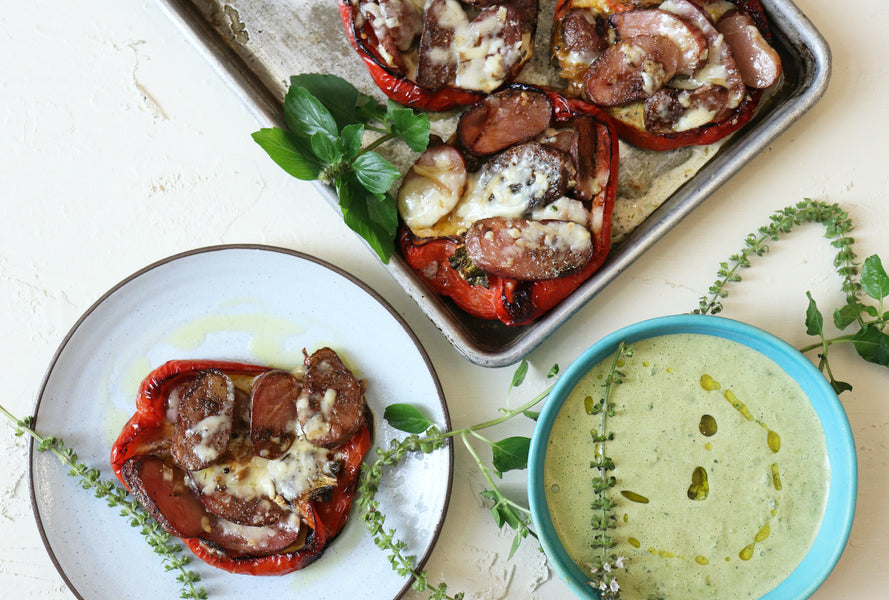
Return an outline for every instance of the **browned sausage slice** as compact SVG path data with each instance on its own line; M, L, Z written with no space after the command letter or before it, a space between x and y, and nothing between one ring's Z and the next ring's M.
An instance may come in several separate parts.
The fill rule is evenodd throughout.
M508 89L492 94L466 111L461 117L457 127L457 137L460 144L471 153L480 156L497 153L517 143L527 141L541 134L550 124L553 118L553 107L547 95L537 90L516 88Z
M679 49L669 38L642 35L621 40L607 49L590 67L584 76L587 97L594 103L603 106L617 106L648 98L660 89L675 75L679 57Z
M574 65L579 69L588 67L609 46L605 33L604 19L594 16L590 11L580 8L573 8L568 10L556 26L553 42L553 52L559 58L560 64L564 63Z
M702 65L707 56L708 45L706 35L699 29L673 14L659 9L640 9L613 14L609 20L622 39L644 35L668 38L679 50L676 73L691 75Z
M273 370L260 375L253 383L251 395L251 410L250 435L255 455L271 460L279 458L287 452L296 436L297 409L296 404L302 389L302 384L291 373L280 370Z
M255 527L237 524L215 516L209 523L209 531L199 536L203 539L211 542L223 550L231 557L250 556L265 556L279 553L303 539L306 534L305 530L299 526L298 518L294 514L292 527L289 523Z
M490 202L496 205L524 206L524 210L529 210L563 196L575 181L575 168L569 156L555 147L529 142L511 147L497 155L484 164L470 193L484 202Z
M361 427L364 421L364 395L366 383L355 378L332 349L325 347L306 357L305 361L306 371L303 390L297 403L298 419L307 440L314 445L332 448L342 445Z
M727 89L727 111L716 118L718 120L740 105L747 91L731 51L723 36L717 29L707 12L698 4L690 0L668 0L660 5L661 9L675 14L704 32L708 45L708 54L706 63L693 78L701 86L718 86Z
M165 464L161 459L147 454L130 458L121 466L121 475L132 493L138 501L165 530L175 536L183 538L199 537L205 533L204 528L208 515L204 507L187 482L187 473L178 467Z
M664 88L645 101L643 114L646 130L655 133L669 133L689 130L719 120L722 116L731 112L729 104L729 91L723 87L709 84L693 90L682 90L670 88Z
M438 89L446 85L453 80L456 64L456 58L452 47L455 33L455 24L452 19L448 17L448 12L455 10L455 0L431 0L425 8L418 52L416 82L422 87L430 89Z
M762 89L769 87L777 81L782 71L782 65L780 57L777 52L765 39L750 16L735 10L730 10L720 18L717 24L718 31L723 34L737 65L738 70L745 85L755 88Z
M200 491L199 498L209 512L241 525L254 526L261 526L276 523L287 516L287 511L276 504L269 498L259 495L255 495L249 498L242 498L231 494L224 490Z
M234 387L230 378L220 371L212 369L200 372L191 388L179 400L177 418L173 436L171 450L174 461L182 468L190 471L202 469L212 464L219 459L224 452L232 434L235 399Z
M566 221L540 221L494 217L477 221L465 233L465 249L471 260L481 269L499 276L531 281L557 278L581 267L592 257L593 247L590 232L584 225Z

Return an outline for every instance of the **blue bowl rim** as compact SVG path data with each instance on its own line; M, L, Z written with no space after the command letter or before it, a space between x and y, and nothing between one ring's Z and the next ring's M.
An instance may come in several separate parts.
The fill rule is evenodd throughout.
M562 374L549 395L539 415L531 441L528 464L528 491L532 522L545 554L561 579L580 597L598 600L599 596L587 583L587 577L572 561L560 543L550 517L543 487L543 471L545 452L553 422L562 405L583 375L614 352L621 341L630 344L644 339L678 333L711 335L739 342L768 356L800 383L813 405L824 429L830 468L830 478L825 516L810 550L793 572L782 582L763 596L760 600L801 600L810 597L832 571L846 546L853 522L857 495L857 461L854 440L845 410L825 377L803 354L776 336L746 323L718 316L685 314L653 318L624 327L599 340L581 354Z

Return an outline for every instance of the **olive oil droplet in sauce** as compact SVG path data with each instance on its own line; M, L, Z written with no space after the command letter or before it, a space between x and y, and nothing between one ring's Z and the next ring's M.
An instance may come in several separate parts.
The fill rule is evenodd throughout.
M701 434L707 437L710 437L716 434L717 430L717 426L716 419L712 415L704 414L701 418L699 425L699 430Z
M709 493L709 484L706 470L702 467L698 466L694 470L692 474L692 483L689 487L687 493L689 499L697 501L705 500Z
M780 436L774 431L768 429L767 439L767 443L770 450L774 453L776 453L780 450L781 444Z
M716 381L708 374L701 375L700 383L702 388L708 391L714 391L720 389L720 384Z
M649 499L646 497L632 491L628 490L621 490L621 495L631 501L643 504L649 503Z
M726 390L723 395L728 402L737 410L742 414L747 421L754 421L754 417L746 405L738 399L736 395L730 390Z

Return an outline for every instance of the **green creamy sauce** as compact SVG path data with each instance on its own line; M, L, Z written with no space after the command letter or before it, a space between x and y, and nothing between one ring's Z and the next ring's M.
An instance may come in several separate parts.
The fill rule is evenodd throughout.
M614 460L616 485L607 492L616 505L617 527L611 532L618 545L612 551L629 559L618 577L624 600L757 599L781 582L801 561L816 536L826 505L829 470L824 436L817 415L799 385L769 358L743 345L710 335L676 334L633 343L633 355L620 368L628 377L611 392L616 414L607 421L615 439L606 443L606 453ZM570 556L584 572L593 557L591 516L594 444L589 431L598 427L599 417L586 414L585 398L601 399L611 357L585 374L555 419L545 458L546 497L556 530Z

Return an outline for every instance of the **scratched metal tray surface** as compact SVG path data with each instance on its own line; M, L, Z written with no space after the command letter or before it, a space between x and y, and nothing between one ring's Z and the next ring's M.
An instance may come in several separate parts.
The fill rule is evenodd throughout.
M477 365L499 367L519 362L680 221L822 98L829 82L831 67L830 47L804 14L790 0L762 0L785 70L781 80L762 101L754 119L732 137L716 145L661 153L642 151L621 143L621 163L612 250L604 266L562 303L533 324L511 327L470 317L449 300L433 294L398 255L389 262L388 271L409 296L413 298L460 354ZM282 103L291 75L310 72L332 73L346 78L364 92L382 98L354 51L349 47L333 0L156 0L266 128L282 122ZM540 0L541 10L534 57L522 74L521 81L553 86L560 85L549 61L548 47L555 0ZM456 120L456 113L432 116L433 131L447 138ZM412 161L411 155L388 156L403 172ZM330 188L319 183L318 188L337 211L337 199Z

